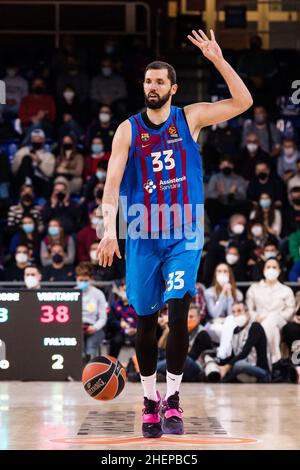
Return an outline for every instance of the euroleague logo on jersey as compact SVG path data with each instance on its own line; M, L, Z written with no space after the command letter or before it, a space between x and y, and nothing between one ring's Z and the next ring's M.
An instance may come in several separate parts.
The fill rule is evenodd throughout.
M178 138L179 137L178 132L175 126L170 126L168 130L169 136L170 137L174 138Z

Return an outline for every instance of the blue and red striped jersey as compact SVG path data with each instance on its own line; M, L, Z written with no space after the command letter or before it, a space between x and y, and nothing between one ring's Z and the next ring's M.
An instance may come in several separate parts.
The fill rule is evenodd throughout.
M139 220L141 230L149 232L162 231L188 223L197 219L199 212L203 217L203 198L202 163L198 144L193 139L187 124L183 109L175 106L171 106L170 114L166 122L158 129L154 129L147 126L140 113L129 117L132 129L132 139L127 163L120 188L120 196L125 217L128 223Z

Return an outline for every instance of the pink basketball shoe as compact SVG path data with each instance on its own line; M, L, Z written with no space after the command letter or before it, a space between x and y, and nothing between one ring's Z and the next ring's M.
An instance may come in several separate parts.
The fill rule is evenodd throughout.
M179 405L179 392L177 391L174 395L170 396L167 400L163 400L162 408L161 410L163 417L162 430L164 434L177 434L179 435L184 434L184 429L182 416L183 412Z
M163 434L161 426L161 420L159 412L160 411L161 399L159 392L157 392L157 396L158 400L154 401L144 397L144 407L142 411L142 433L145 438L160 438Z

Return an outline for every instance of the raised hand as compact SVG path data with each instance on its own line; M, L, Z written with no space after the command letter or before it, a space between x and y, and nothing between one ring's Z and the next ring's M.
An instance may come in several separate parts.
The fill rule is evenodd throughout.
M200 29L199 34L193 29L192 32L194 36L188 35L188 39L196 46L200 49L205 57L215 64L223 58L221 49L215 39L214 31L210 29L211 39L208 38L204 32Z

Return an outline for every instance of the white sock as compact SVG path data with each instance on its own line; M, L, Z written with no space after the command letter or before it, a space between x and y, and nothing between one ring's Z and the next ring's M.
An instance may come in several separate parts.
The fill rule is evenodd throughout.
M157 401L156 384L156 371L153 375L149 376L143 376L140 374L142 386L143 386L144 394L145 397L156 402Z
M167 371L166 377L167 383L167 392L165 398L165 400L172 395L174 395L176 391L179 391L179 388L182 380L183 374L177 375L171 373Z

